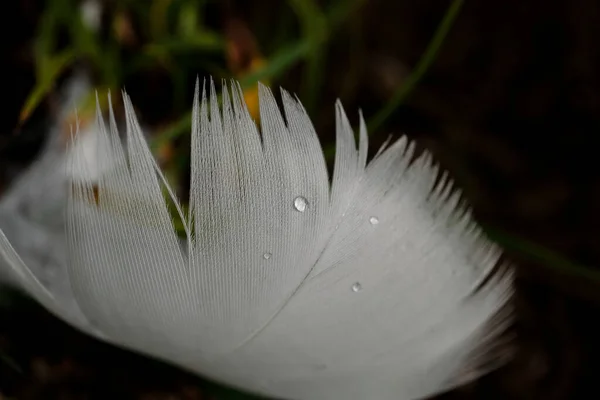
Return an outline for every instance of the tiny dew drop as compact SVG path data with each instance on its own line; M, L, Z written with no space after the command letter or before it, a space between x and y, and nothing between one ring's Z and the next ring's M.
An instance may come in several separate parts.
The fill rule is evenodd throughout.
M354 293L358 292L362 290L362 285L358 282L357 282L353 284L351 288Z
M263 254L263 258L267 260L271 258L272 254L273 253L266 252Z
M308 206L308 202L307 199L301 196L299 196L294 199L294 207L296 210L300 212L304 212Z
M370 217L369 221L371 225L377 225L379 222L379 218L375 216L371 216L373 217Z

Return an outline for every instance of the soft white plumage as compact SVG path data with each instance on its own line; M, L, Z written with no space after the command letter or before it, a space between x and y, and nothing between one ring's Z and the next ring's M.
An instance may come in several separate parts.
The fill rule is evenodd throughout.
M351 127L339 102L336 106L337 151L331 185L318 138L301 103L282 91L285 121L269 89L260 86L261 133L246 110L240 87L234 84L230 94L224 89L221 110L212 84L209 99L197 93L193 110L189 215L181 215L188 235L183 242L175 233L164 195L167 184L149 150L128 97L124 95L128 133L123 146L112 113L108 129L100 118L95 134L99 179L91 180L90 162L79 144L86 136L75 135L68 167L73 178L66 212L68 275L76 307L68 308L33 275L1 234L0 250L22 287L59 317L101 339L168 361L213 379L266 396L289 399L411 399L424 397L456 385L461 369L481 356L481 351L509 324L509 316L495 317L506 305L511 293L511 274L491 274L500 254L497 248L483 238L446 177L436 181L438 171L427 152L411 163L414 146L403 139L380 151L367 166L367 130L361 118L358 150Z

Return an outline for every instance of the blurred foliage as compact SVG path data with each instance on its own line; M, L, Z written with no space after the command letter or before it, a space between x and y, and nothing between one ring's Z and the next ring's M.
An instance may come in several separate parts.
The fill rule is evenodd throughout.
M223 52L224 42L222 35L204 25L202 11L203 1L191 0L180 1L160 0L151 1L148 6L141 2L128 1L112 4L107 2L67 0L57 0L47 3L42 17L34 47L36 74L36 84L26 102L21 114L21 119L26 119L52 89L61 72L76 63L83 64L91 70L99 87L113 90L120 89L129 77L156 63L167 69L176 85L184 85L184 68L212 69L197 59L185 60L186 56L197 55L208 60ZM103 18L109 21L103 30L100 23ZM211 73L218 76L218 71L213 69Z
M358 9L364 0L337 1L329 10L321 10L314 0L289 0L289 12L295 15L302 26L301 35L294 32L271 36L278 41L276 51L266 57L262 55L251 32L233 14L228 17L220 30L208 16L211 7L219 7L222 3L205 0L153 0L148 3L130 0L117 3L92 0L58 0L47 3L34 46L36 73L36 83L22 109L21 120L26 120L45 97L50 93L61 74L74 64L83 64L93 72L97 87L115 90L122 87L128 78L157 65L166 69L177 90L170 102L180 104L189 102L184 97L190 74L203 72L210 75L216 80L235 78L241 80L243 88L253 87L259 79L268 84L301 60L308 64L304 96L315 101L321 79L323 48L332 32L354 11ZM165 129L166 140L183 133L189 125L189 114ZM100 23L100 19L108 21L104 30Z

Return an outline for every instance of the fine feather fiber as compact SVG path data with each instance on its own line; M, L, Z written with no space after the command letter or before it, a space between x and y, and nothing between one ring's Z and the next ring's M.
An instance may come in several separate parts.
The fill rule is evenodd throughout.
M272 398L291 399L420 399L450 388L466 380L461 374L474 362L482 373L495 362L485 354L511 323L508 305L512 291L512 275L505 269L496 270L501 251L483 237L446 174L441 175L427 152L414 159L415 145L403 138L381 150L367 165L368 142L366 127L361 115L358 146L351 125L339 101L336 105L336 157L331 181L316 132L299 100L282 90L282 112L269 88L259 86L260 130L251 118L238 83L223 90L221 107L212 80L206 90L197 87L192 116L190 199L186 216L151 154L128 96L123 94L126 118L126 136L122 139L111 108L107 125L99 112L96 130L73 135L68 169L73 181L69 188L66 218L67 273L78 312L68 312L22 261L4 236L0 234L0 251L25 290L60 317L84 331L115 344L156 357L219 382ZM81 150L87 134L95 139L95 168L103 173L90 172L89 152ZM183 240L176 234L168 204L174 204L187 232Z

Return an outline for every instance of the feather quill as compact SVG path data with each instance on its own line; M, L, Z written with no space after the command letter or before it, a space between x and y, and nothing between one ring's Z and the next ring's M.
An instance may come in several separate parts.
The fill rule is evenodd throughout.
M0 235L0 251L24 289L54 313L80 329L115 344L162 359L215 380L265 396L289 399L418 399L461 384L460 372L472 361L482 359L486 347L495 341L511 321L507 307L512 291L511 273L494 273L501 251L482 236L446 174L438 181L438 169L427 152L413 161L414 145L403 138L383 149L367 164L367 130L361 115L358 145L341 103L336 103L336 155L331 185L318 137L300 101L282 90L283 115L268 87L259 86L261 129L257 128L246 107L239 84L224 89L220 108L212 80L207 91L196 89L192 116L190 212L185 216L149 150L128 96L123 93L126 115L126 138L123 144L111 111L108 128L99 112L97 128L92 131L100 173L97 180L85 179L94 173L80 144L87 137L79 132L74 136L69 161L72 180L66 211L67 272L77 312L69 312L20 259L4 235ZM164 197L164 187L176 206L187 232L184 241L177 237Z

